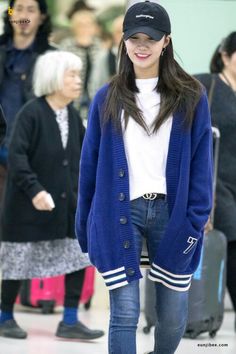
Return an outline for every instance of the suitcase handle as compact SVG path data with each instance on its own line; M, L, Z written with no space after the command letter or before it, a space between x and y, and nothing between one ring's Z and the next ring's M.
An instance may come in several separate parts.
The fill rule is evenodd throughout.
M212 131L214 144L213 159L214 172L213 173L213 205L210 216L211 222L213 226L214 224L214 219L215 201L216 189L218 170L219 151L220 141L220 132L218 128L216 127L212 127Z

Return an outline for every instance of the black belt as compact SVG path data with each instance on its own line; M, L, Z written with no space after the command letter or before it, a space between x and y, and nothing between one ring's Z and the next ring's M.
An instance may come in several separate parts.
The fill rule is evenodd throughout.
M157 193L145 193L142 197L146 200L150 200L161 199L165 199L166 197L166 195L165 194Z

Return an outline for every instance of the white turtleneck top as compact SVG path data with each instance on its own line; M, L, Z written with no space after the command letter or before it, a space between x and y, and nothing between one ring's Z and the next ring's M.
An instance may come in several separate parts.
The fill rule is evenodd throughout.
M161 193L166 194L166 172L165 174L170 134L173 116L171 116L166 120L154 135L151 128L153 122L157 116L160 106L160 94L156 92L155 87L156 87L158 78L152 78L150 79L136 79L136 84L140 92L136 94L136 102L138 107L142 110L144 119L150 130L150 135L148 135L146 131L130 117L126 130L124 130L123 112L122 115L123 137L124 139L125 151L128 164L129 174L130 196L130 200L136 199L146 193Z

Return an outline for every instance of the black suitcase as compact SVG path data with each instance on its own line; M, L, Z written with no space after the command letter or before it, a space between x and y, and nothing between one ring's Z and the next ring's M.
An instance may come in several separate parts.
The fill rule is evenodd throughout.
M203 250L199 266L197 270L194 274L192 284L189 293L189 312L187 325L184 337L195 339L200 333L208 332L210 337L214 337L222 324L224 311L224 299L226 284L226 270L227 244L225 235L217 230L213 229L204 236ZM217 177L219 149L220 133L218 129L213 126L214 147L214 174L213 189L215 194ZM211 218L212 226L214 223L214 207L211 213Z
M195 338L200 334L204 332L209 332L210 337L214 337L222 324L224 309L224 299L226 283L226 239L223 233L216 230L212 230L205 235L201 260L198 269L194 274L191 286L189 292L189 309L188 320L185 334L184 335L185 338ZM143 329L144 333L149 333L152 326L155 326L156 321L155 300L155 290L154 283L148 279L146 274L144 313L145 313L146 325Z
M226 283L225 265L226 263L226 238L222 233L216 230L213 230L204 235L203 249L200 263L197 270L194 274L191 287L189 293L189 312L186 330L184 337L195 338L201 333L208 331L211 337L215 336L222 323L224 308L224 298ZM146 277L144 311L147 324L143 329L144 333L149 333L152 326L155 326L156 321L155 300L155 288L153 282ZM215 175L213 188L215 192L218 161L219 144L220 134L218 129L212 127L214 140L214 167ZM211 219L213 223L213 209Z
M210 337L214 337L222 324L224 311L224 299L226 284L226 258L227 244L224 234L216 230L212 230L205 235L202 256L198 269L194 274L191 286L189 292L189 309L187 326L184 336L186 338L196 338L200 333L209 332Z

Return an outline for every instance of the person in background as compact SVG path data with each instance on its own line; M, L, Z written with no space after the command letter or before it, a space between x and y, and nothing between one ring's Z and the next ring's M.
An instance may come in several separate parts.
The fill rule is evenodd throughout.
M210 74L200 74L196 76L206 88L211 99L211 103L212 125L218 127L221 135L220 142L219 156L218 175L216 191L216 207L214 217L214 226L226 235L228 242L227 267L227 286L232 302L234 311L236 315L236 142L235 138L236 124L236 32L232 32L220 43L212 57L210 65ZM236 330L236 317L235 319L235 332Z
M8 5L13 11L10 16L7 9L4 14L4 31L0 38L0 103L5 114L7 127L6 136L3 143L0 148L0 202L1 204L3 190L7 169L7 165L8 143L15 117L20 108L32 97L32 74L36 59L40 54L53 49L48 42L48 37L52 29L50 17L48 13L47 4L45 0L11 0Z
M199 263L202 246L204 226L209 216L212 205L212 130L207 98L205 92L198 81L186 73L175 60L172 45L170 19L165 9L157 3L146 1L137 3L130 7L124 17L123 32L118 59L119 65L118 73L110 82L97 92L91 105L86 133L84 139L80 163L79 191L76 218L76 233L83 252L88 252L91 261L102 275L109 290L110 302L109 353L136 354L136 331L140 313L139 280L142 276L140 270L140 262L143 243L147 243L150 265L149 278L155 282L157 321L154 334L155 342L153 354L174 354L185 331L188 308L188 293L191 283L191 278Z
M85 1L81 0L77 0L68 13L68 17L71 22L72 37L65 39L60 43L60 47L64 50L69 51L79 56L83 64L83 68L81 72L82 88L80 99L76 103L76 107L79 108L80 113L83 120L87 120L87 114L89 105L92 97L89 89L91 81L91 72L94 64L101 49L101 44L99 40L96 36L97 31L96 18L94 13L94 9L87 5Z
M117 72L117 63L118 49L122 36L122 27L124 18L123 14L115 19L112 25L112 43L111 47L104 51L104 50L99 54L93 68L91 76L91 88L92 96L94 96L97 90L110 80Z
M14 318L13 307L23 279L50 277L65 273L65 291L63 320L59 323L56 333L58 337L90 340L101 337L105 332L98 330L91 330L78 320L77 310L84 278L84 268L90 264L87 255L83 255L75 237L74 224L77 194L77 183L79 171L78 162L85 130L77 111L70 103L80 94L81 80L79 75L82 65L81 61L76 55L67 52L53 51L45 54L38 59L35 70L34 79L34 92L37 98L31 100L23 106L17 116L9 145L8 173L1 220L1 229L0 268L2 272L1 295L0 336L15 338L26 338L27 334L24 330L20 328Z

